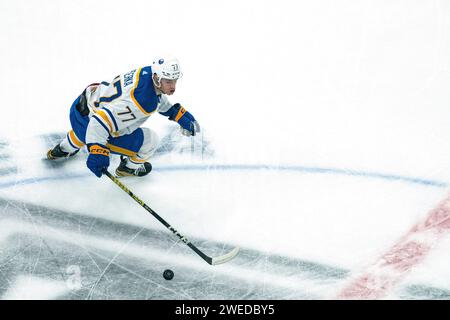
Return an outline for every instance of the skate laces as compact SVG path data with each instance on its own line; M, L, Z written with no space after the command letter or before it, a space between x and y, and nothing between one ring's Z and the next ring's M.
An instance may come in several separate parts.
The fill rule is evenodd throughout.
M133 162L128 158L122 157L121 155L121 160L123 164L124 167L129 170L129 173L131 173L134 175L138 176L142 173L146 174L147 172L147 167L146 169L145 163L139 164Z
M135 169L135 173L136 175L140 173L141 172L146 173L146 170L145 165L141 165L141 166Z

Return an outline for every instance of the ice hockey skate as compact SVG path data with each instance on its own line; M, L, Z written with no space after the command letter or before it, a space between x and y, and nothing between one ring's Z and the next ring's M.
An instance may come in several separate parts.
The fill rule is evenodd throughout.
M73 156L80 151L79 150L79 149L74 152L71 153L62 151L62 150L59 143L58 145L51 149L47 152L47 159L50 160L58 160L68 158Z
M151 172L152 168L152 165L148 162L142 163L139 167L135 168L130 168L127 164L128 160L125 156L121 156L121 161L118 167L115 172L117 177L137 176L141 177L146 175Z

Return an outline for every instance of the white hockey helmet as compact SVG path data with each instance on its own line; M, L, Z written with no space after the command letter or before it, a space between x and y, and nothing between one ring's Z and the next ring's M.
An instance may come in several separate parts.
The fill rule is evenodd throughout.
M154 60L152 64L152 72L157 74L159 80L161 79L178 80L182 75L181 69L179 63L177 59L173 57L159 57Z

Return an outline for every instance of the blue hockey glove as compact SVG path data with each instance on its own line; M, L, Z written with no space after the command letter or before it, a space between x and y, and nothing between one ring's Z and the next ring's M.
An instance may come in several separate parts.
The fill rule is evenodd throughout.
M172 106L167 112L161 113L162 114L169 117L169 119L175 121L179 123L182 129L182 134L189 136L194 136L198 132L200 132L200 127L198 123L195 119L192 114L187 111L178 103Z
M181 127L181 133L186 136L195 136L196 133L200 132L200 127L197 121L195 120L192 121ZM187 126L189 126L189 129L186 129Z
M88 144L89 154L86 164L87 166L96 176L100 178L105 170L109 167L110 161L109 155L111 151L106 147L100 144Z

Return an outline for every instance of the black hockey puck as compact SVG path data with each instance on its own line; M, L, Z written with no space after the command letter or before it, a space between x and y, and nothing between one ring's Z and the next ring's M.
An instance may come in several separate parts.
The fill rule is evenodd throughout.
M168 269L166 269L163 273L163 277L167 280L171 280L174 276L174 274L172 270Z

